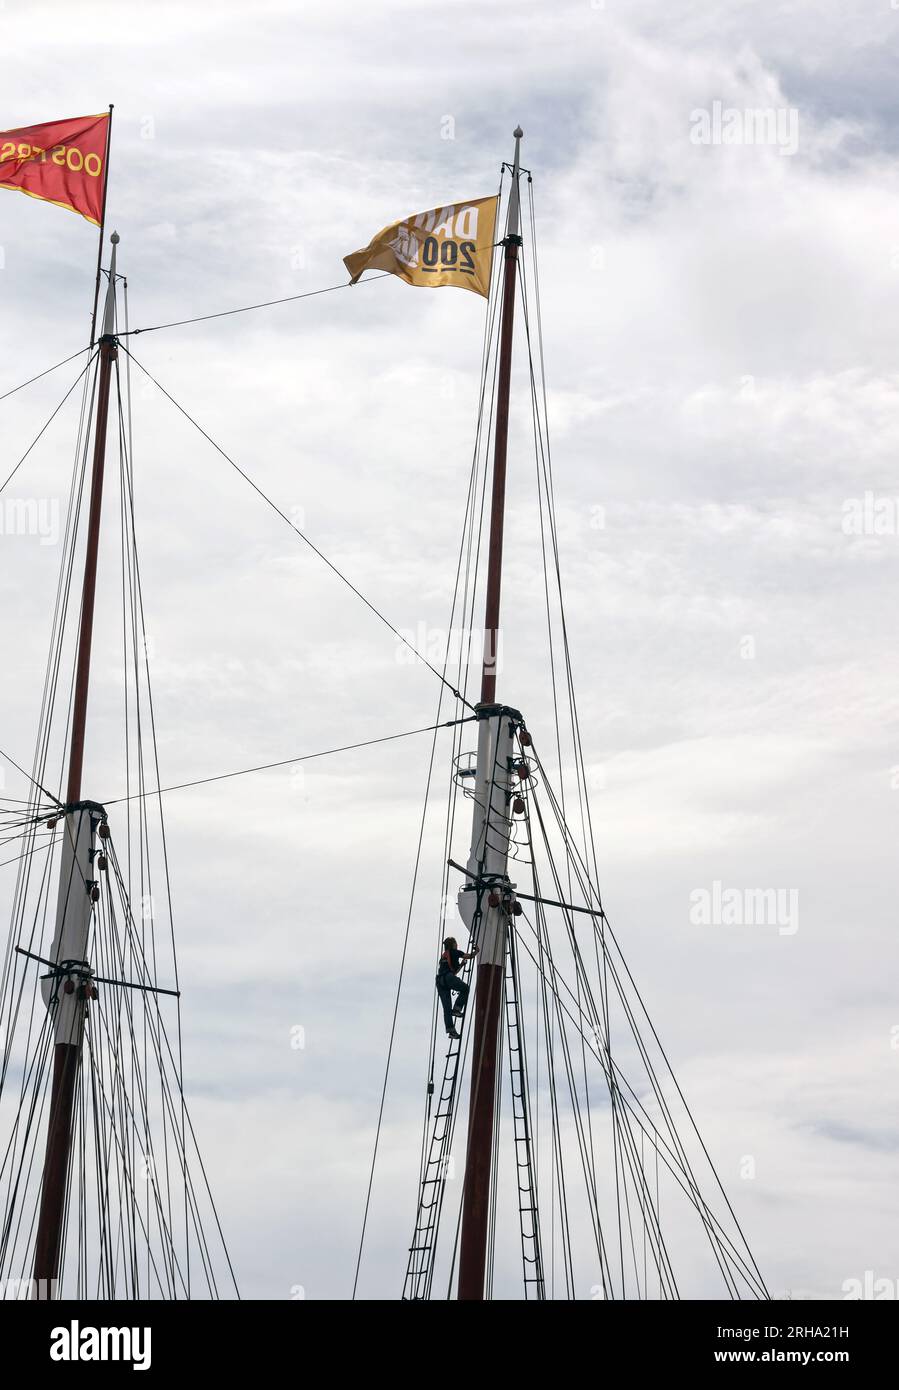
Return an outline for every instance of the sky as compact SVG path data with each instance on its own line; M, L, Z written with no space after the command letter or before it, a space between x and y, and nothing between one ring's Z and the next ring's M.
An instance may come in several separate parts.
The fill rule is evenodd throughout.
M158 324L343 283L342 259L392 219L495 189L518 122L533 183L562 568L605 905L756 1258L775 1297L838 1298L868 1271L898 1287L895 1111L899 1046L892 856L899 806L894 582L899 554L899 364L895 342L899 287L895 0L728 0L326 4L2 4L3 129L115 107L109 200L133 327ZM347 1298L352 1287L429 753L426 737L174 794L166 802L185 1017L186 1089L242 1289L251 1297ZM133 353L401 630L432 635L446 626L475 427L485 304L478 296L380 281L316 298L131 339ZM162 774L167 785L431 723L438 687L150 384L134 380L136 502ZM7 390L86 343L97 233L73 215L19 196L0 204L0 386ZM433 971L433 899L442 847L435 822L412 934L360 1296L398 1295L411 1231ZM549 706L526 378L520 338L515 360L501 693L548 742ZM0 746L30 764L60 553L46 535L0 535ZM107 537L102 561L86 776L98 799L122 794L114 541ZM12 497L65 501L77 418L67 407L16 478ZM75 374L68 366L7 401L0 476L19 459ZM695 905L717 885L740 892L780 890L793 909L787 925L704 922ZM8 795L26 795L14 768L3 768ZM13 879L0 868L0 906L6 912ZM685 1292L711 1292L697 1272Z

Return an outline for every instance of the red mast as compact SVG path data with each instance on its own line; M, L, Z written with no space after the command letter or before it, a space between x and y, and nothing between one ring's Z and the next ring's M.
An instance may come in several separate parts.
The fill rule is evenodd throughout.
M495 847L508 842L508 787L511 753L511 712L495 704L499 631L512 345L519 246L519 164L521 128L517 126L506 237L500 343L481 699L477 712L481 721L478 752L478 787L469 874L479 880L462 891L480 904L473 919L481 955L477 970L468 1137L464 1178L458 1294L459 1300L483 1300L484 1295L494 1128L495 1093L505 954L506 921L504 905L489 905L482 881L485 872L498 882L505 877L507 853Z

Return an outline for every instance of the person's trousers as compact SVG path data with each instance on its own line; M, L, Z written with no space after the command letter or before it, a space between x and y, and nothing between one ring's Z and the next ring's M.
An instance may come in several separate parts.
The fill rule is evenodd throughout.
M437 991L442 1005L445 1024L448 1032L454 1028L454 1022L452 1014L454 993L458 996L456 1002L458 1006L464 1009L467 1003L470 986L461 977L445 972L437 975L436 980Z

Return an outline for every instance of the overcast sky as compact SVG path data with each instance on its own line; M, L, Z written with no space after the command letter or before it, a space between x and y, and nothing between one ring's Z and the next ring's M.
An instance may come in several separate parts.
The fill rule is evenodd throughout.
M899 1015L893 874L899 799L896 636L899 245L896 84L899 8L888 0L725 0L444 3L6 4L2 5L3 129L115 107L109 204L134 325L149 325L342 282L342 257L402 215L494 191L518 121L534 186L563 573L606 907L772 1293L837 1298L848 1278L899 1277L895 1250ZM251 1296L347 1297L352 1281L428 757L422 738L170 796L167 809L184 1004L188 1093L243 1292ZM429 631L446 627L475 423L484 300L384 280L350 291L132 340L136 355L400 628ZM138 387L134 401L137 504L163 780L172 783L430 723L437 702L434 676L397 659L397 643L154 390ZM0 199L3 390L84 345L92 296L97 234L84 220L21 196ZM362 1294L399 1294L411 1234L441 849L436 821L412 940ZM32 536L3 536L0 548L0 745L30 764L60 551ZM518 356L501 694L550 741L527 389ZM85 792L99 798L122 793L114 549L104 549ZM798 930L691 922L691 894L714 885L798 893ZM16 462L74 375L69 367L6 402L0 475ZM14 497L65 498L76 420L65 411L16 480ZM767 140L721 143L714 122L729 110L774 112ZM715 1292L697 1272L683 1292Z

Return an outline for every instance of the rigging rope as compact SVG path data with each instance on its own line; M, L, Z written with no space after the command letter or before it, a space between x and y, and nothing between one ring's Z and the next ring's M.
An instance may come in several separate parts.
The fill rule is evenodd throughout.
M61 802L39 782L29 774L7 753L2 749L0 749L0 758L4 759L12 765L18 771L38 790L42 792L46 797L58 807L63 806Z
M96 351L90 357L84 367L19 460L15 466L0 486L0 494L4 491L64 405L75 388L88 372L97 355Z
M289 518L263 490L225 451L157 380L129 350L122 346L127 355L179 411L235 470L263 500L290 528L399 640L450 690L454 697L463 701L470 708L474 708L446 679L389 621L334 563Z
M220 774L162 788L152 788L146 791L132 794L111 800L105 800L101 803L106 807L162 794L294 764L401 739L423 733L453 727L459 724L470 722L476 717L472 715L411 730L323 750L235 771Z
M85 352L90 351L90 347L84 347L66 358L41 372L24 382L0 395L0 402L14 394L55 371L60 367L74 360Z
M187 319L127 331L118 335L120 338L203 322L306 299L341 290L355 287L352 282L346 281L339 284L298 294ZM392 272L386 272L360 279L356 284L367 284L379 279L389 278Z

